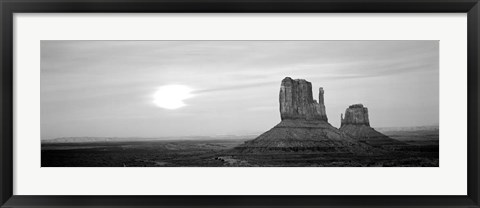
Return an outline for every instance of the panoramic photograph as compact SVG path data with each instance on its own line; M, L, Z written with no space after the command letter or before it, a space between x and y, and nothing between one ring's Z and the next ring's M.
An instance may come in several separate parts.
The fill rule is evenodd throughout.
M40 83L41 167L439 167L439 40L415 40L323 41L319 40L297 41L292 40L278 41L212 41L196 40L182 41L41 40Z

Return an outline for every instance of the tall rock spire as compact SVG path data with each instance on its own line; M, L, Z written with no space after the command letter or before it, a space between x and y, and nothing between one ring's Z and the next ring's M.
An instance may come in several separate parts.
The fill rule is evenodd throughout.
M294 80L289 77L287 77L282 80L279 99L280 103L280 112L282 120L291 119L314 120L324 121L328 121L326 114L324 103L323 94L324 93L323 88L320 88L319 97L319 103L313 99L312 91L312 87L311 83L305 80L301 79L296 79Z
M324 92L323 87L320 87L319 90L319 103L320 105L324 105Z

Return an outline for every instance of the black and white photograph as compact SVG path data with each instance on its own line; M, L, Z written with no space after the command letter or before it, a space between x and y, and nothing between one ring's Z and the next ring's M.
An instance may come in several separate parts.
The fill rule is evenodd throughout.
M322 40L142 40L41 40L40 45L40 129L41 167L439 167L439 40L354 40L344 41Z

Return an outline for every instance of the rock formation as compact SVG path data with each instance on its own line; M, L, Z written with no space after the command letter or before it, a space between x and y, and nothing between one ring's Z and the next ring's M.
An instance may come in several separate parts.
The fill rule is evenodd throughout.
M357 125L363 125L370 126L369 121L368 113L368 109L361 104L355 104L350 106L346 109L345 114L345 118L343 118L343 113L341 116L341 126L348 125L348 124Z
M319 103L313 99L312 92L312 87L311 83L305 80L301 79L294 80L289 77L282 80L280 91L280 112L282 120L289 119L319 120L328 121L326 114L323 95L324 92L322 87L319 90Z
M245 152L284 151L290 152L303 151L340 152L344 152L360 154L374 152L373 148L358 141L352 138L347 134L334 127L328 123L324 103L323 88L320 88L319 97L319 102L313 99L311 82L301 79L293 79L287 77L282 80L280 91L280 108L281 122L268 131L253 140L248 141L234 149Z
M372 146L379 147L384 147L390 145L402 145L403 143L399 141L392 139L370 127L369 117L368 113L368 109L361 104L355 104L348 107L345 112L345 118L342 113L341 118L341 125L340 130L346 133L358 141L363 142Z

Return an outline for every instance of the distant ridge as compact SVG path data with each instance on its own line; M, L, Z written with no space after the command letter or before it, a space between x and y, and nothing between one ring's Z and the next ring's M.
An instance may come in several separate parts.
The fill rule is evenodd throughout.
M153 138L137 137L65 137L46 140L41 141L42 144L65 143L83 143L106 142L129 142L152 141L158 141L181 140L210 140L233 139L250 139L255 138L256 135L219 135L215 136L188 136L166 137L157 137Z
M376 127L375 129L380 132L399 131L438 131L439 129L439 125L425 125L421 126L416 126L398 127Z

